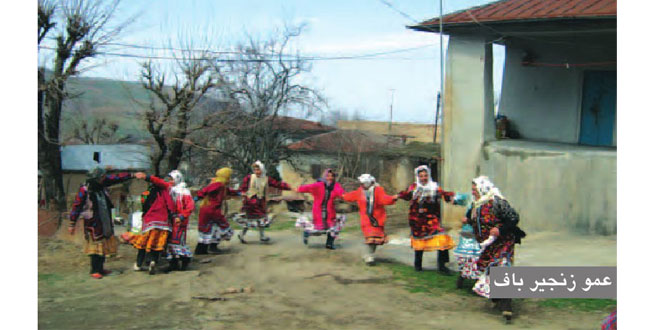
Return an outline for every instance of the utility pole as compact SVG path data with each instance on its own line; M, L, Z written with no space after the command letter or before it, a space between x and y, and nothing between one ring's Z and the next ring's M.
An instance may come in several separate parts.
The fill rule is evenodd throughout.
M437 96L436 114L435 118L434 133L433 143L436 143L437 139L438 120L441 112L444 118L444 100L443 96L444 88L444 51L443 28L443 23L442 25L443 17L443 0L439 0L439 18L438 26L440 42L440 89ZM441 139L443 130L441 125ZM444 125L444 119L441 124ZM441 148L441 152L445 148Z
M390 89L391 94L390 111L390 117L389 126L388 128L390 135L392 130L393 112L393 102L395 89Z

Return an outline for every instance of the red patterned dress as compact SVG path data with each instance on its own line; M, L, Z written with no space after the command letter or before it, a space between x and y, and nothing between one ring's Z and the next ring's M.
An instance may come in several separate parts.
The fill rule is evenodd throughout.
M409 225L411 229L411 246L414 250L419 251L447 250L453 248L455 245L450 236L446 234L441 224L440 203L443 198L446 202L450 202L455 193L446 191L439 188L436 194L432 197L426 197L419 200L412 198L417 186L414 182L407 190L399 193L398 198L405 200L410 201L409 216Z
M495 266L507 267L512 265L514 261L514 246L516 242L515 227L509 225L504 219L518 219L518 215L509 204L506 200L495 197L482 205L474 208L468 222L475 230L475 235L478 242L481 243L489 238L491 229L497 227L500 231L500 236L491 244L486 247L477 261L477 271L479 278L473 289L477 294L489 298L489 280L488 273L490 267Z

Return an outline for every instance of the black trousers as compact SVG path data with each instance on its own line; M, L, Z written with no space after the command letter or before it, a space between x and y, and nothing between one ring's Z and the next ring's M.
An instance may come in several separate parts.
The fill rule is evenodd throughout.
M105 256L97 255L90 255L90 261L91 267L90 274L98 273L102 273L105 260Z
M449 251L447 250L438 250L437 255L437 261L438 267L442 267L445 263L449 262ZM421 251L415 251L415 258L414 263L415 269L420 270L422 269L422 263L424 250L419 250Z

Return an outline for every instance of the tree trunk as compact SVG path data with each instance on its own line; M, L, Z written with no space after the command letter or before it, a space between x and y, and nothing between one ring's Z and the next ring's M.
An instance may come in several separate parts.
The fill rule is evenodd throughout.
M44 89L40 90L38 98L40 102L38 107L39 123L38 127L39 131L38 163L43 175L47 204L54 200L58 210L63 212L66 208L66 195L64 189L61 162L61 154L59 142L59 137L60 121L63 99L63 95L59 92L64 89L64 83L57 83L59 91L50 91L44 95ZM38 76L44 82L43 72ZM44 101L46 101L45 106L48 108L44 109Z

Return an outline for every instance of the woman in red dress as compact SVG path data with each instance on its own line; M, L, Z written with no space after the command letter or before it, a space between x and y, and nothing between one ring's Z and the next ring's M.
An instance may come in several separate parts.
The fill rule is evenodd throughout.
M363 174L358 179L362 185L358 189L343 195L342 200L349 202L357 202L360 212L361 226L367 248L367 252L362 259L369 265L374 264L374 256L377 246L387 243L387 236L384 229L387 216L385 206L394 204L398 200L396 196L387 195L384 189L376 183L376 179L369 174Z
M200 208L198 226L199 237L195 251L195 255L208 254L209 250L214 253L220 252L217 246L223 240L229 241L233 235L233 231L224 215L223 211L224 201L231 196L240 196L240 191L232 189L227 186L230 180L232 172L231 168L223 168L216 171L216 176L212 179L210 184L197 192L197 198L203 200Z

